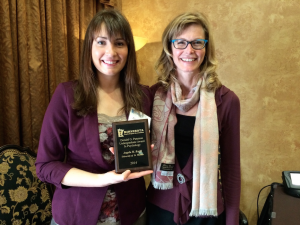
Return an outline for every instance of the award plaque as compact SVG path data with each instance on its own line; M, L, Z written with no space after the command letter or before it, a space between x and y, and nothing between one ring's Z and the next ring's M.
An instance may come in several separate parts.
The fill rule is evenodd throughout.
M112 122L114 141L114 149L115 165L115 169L116 173L121 173L126 170L130 170L131 172L135 172L147 170L152 170L152 160L151 153L149 132L147 119L143 119L141 120L137 120L117 122Z

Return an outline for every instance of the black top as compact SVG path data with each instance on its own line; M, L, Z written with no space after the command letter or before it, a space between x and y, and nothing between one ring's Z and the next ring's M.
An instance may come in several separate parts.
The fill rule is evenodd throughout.
M187 163L188 160L193 151L193 139L195 120L195 116L187 116L176 114L177 119L177 123L175 126L175 152L177 160L181 169L183 169ZM177 225L174 221L174 214L171 212L161 208L149 202L147 204L147 225ZM225 224L224 212L217 217L192 217L183 225L221 225Z
M177 119L177 123L174 128L175 132L175 154L178 162L181 169L183 169L187 162L189 158L191 153L193 152L193 138L195 121L195 117L193 116L188 116L177 114L176 115Z

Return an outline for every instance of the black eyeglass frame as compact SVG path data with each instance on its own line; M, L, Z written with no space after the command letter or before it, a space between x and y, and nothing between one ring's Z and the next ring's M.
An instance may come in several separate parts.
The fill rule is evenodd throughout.
M174 39L169 42L173 43L174 48L179 49L186 49L189 44L191 44L192 48L196 50L200 50L204 48L205 48L205 47L208 42L208 40L204 39L197 39L192 41L188 41L183 39ZM185 47L183 48L176 48L175 45L175 41L179 41L177 40L185 41L187 43ZM204 41L204 44L202 48L196 48L193 46L193 42L194 42L196 41Z

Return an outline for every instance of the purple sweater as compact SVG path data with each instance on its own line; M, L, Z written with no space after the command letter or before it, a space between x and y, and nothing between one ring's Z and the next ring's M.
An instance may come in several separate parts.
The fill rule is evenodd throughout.
M67 172L73 167L94 173L103 173L114 170L115 166L106 162L101 153L97 116L96 112L83 117L77 115L75 110L73 110L71 105L74 101L74 92L73 90L74 82L68 82L59 84L50 102L45 115L40 136L36 166L36 171L39 178L44 182L53 184L57 187L55 191L52 203L52 213L56 223L65 225L86 224L96 225L102 204L104 198L108 187L91 188L81 187L67 187L61 184L61 181ZM145 199L146 195L144 179L139 178L133 180L113 185L115 191L117 196L120 216L121 225L129 225L136 221L145 208ZM149 88L141 86L142 89L146 96L143 101L143 105L144 113L150 116L152 103L150 98L146 97L151 95Z
M239 225L239 208L241 183L240 172L240 105L238 97L230 90L224 86L222 86L216 91L215 98L217 108L219 135L219 140L221 155L221 162L220 166L222 183L222 190L218 182L217 205L218 214L221 214L225 209L226 219L226 224L231 225ZM148 201L164 209L174 213L174 220L177 224L180 220L183 224L188 220L191 207L192 179L192 157L192 153L185 167L181 170L177 162L175 163L174 178L174 189L162 190L154 189L151 183L148 189ZM176 177L178 173L184 174L186 182L183 184L178 184ZM158 84L151 87L152 92L154 95L159 86Z

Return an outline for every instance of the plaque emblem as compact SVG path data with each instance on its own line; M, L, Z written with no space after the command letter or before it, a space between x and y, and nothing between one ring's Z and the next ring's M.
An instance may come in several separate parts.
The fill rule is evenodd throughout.
M118 137L124 137L124 129L118 129Z

